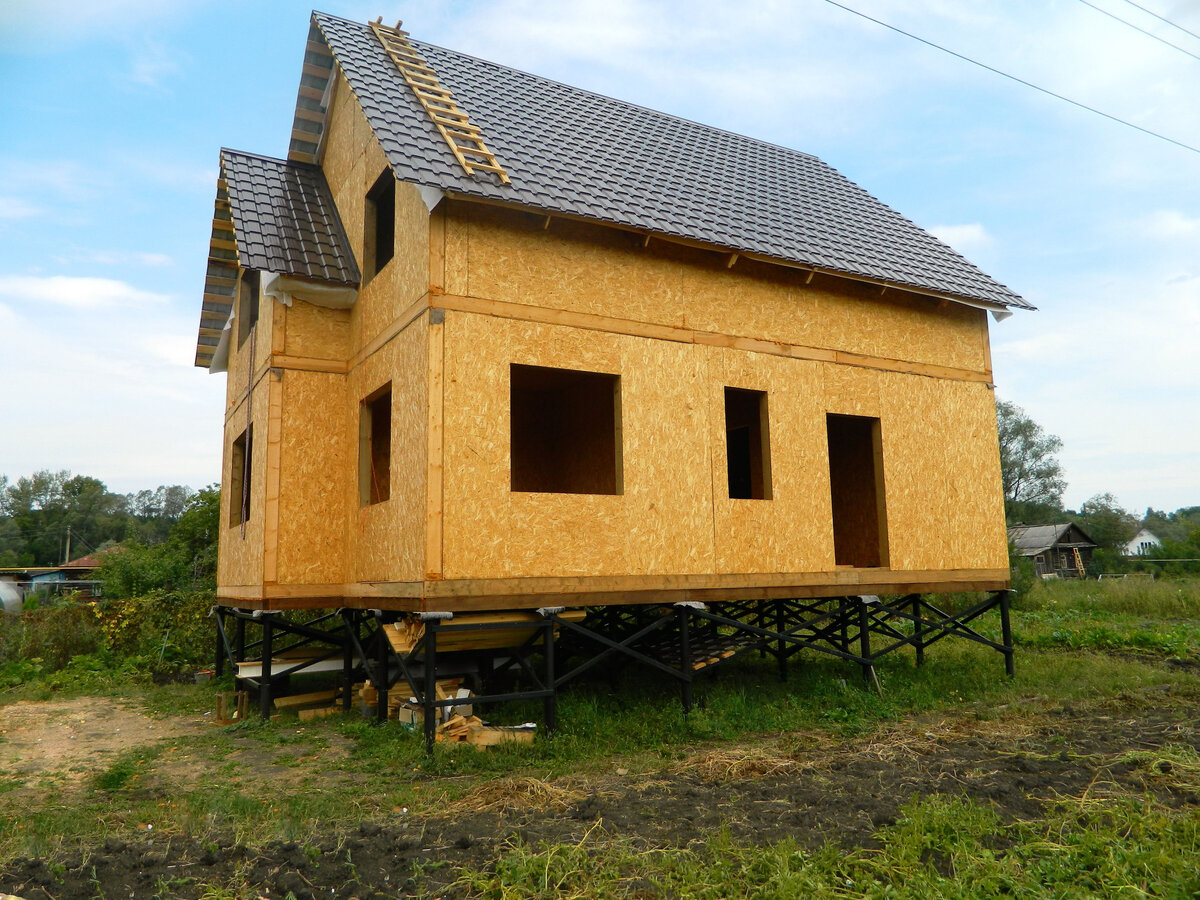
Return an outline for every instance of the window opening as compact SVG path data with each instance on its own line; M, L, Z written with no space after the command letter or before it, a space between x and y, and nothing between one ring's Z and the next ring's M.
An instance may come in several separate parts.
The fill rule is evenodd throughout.
M233 442L231 456L229 506L229 527L242 525L249 520L252 464L252 426L248 426Z
M389 383L362 401L360 412L360 504L366 506L382 502L390 499L390 475L392 400L391 384Z
M395 231L395 179L391 170L387 169L380 176L367 194L364 212L364 267L368 279L379 273L394 255Z
M618 375L524 365L511 364L511 491L518 492L575 493L584 494L623 494L621 434L620 379Z
M245 269L242 274L240 284L238 304L238 347L240 348L257 322L259 317L261 273L257 270Z
M878 418L828 414L827 423L831 493L836 564L858 567L886 567L888 563L887 530L880 422Z
M729 498L734 499L772 499L770 461L767 392L725 387L726 450Z

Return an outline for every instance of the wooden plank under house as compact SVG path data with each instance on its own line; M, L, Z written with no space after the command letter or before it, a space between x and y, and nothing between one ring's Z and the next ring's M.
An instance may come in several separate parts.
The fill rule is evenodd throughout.
M987 322L1030 304L814 157L613 100L412 39L401 30L313 13L288 160L223 149L196 364L227 375L218 599L236 610L375 609L394 621L406 614L772 600L1006 589L1009 577Z

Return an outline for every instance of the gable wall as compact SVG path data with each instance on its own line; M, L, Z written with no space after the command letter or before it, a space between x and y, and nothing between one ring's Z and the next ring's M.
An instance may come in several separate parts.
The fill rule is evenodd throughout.
M412 185L396 184L396 255L363 286L351 310L330 310L297 301L287 310L283 354L311 367L313 360L341 361L346 372L286 371L283 376L282 453L277 580L282 584L336 585L350 581L415 581L423 577L426 506L426 400L428 327L424 316L412 321L413 305L428 293L428 211ZM366 193L388 164L345 80L340 80L329 113L323 168L356 258L363 261L363 218ZM385 502L361 507L358 481L360 400L390 381L392 385L391 498Z

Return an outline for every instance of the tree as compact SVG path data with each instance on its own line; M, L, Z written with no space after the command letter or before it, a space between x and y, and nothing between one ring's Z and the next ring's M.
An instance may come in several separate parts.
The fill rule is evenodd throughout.
M1122 554L1125 546L1139 530L1139 520L1120 506L1115 497L1110 493L1096 495L1083 503L1079 511L1080 524L1090 537L1102 548Z
M105 596L115 598L139 596L155 590L203 590L215 587L217 544L219 533L219 485L213 485L203 489L191 497L164 541L149 545L136 537L104 552L96 577L104 583Z
M996 409L1006 516L1010 522L1027 521L1032 524L1039 519L1054 518L1061 515L1061 500L1066 483L1062 468L1055 455L1063 447L1059 437L1047 433L1016 404L1006 401L997 401Z

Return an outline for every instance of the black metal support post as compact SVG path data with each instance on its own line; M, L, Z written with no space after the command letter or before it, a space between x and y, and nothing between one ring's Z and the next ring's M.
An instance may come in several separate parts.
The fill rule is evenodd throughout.
M689 609L681 604L676 604L676 613L679 623L680 672L684 676L681 680L681 700L685 715L691 712L692 706L692 663L690 641L689 618Z
M354 666L354 649L356 641L351 639L351 630L357 631L358 621L353 611L342 610L342 619L345 632L345 639L343 643L342 702L342 709L345 714L352 709L353 674Z
M912 609L916 666L921 667L924 662L924 622L921 616L921 594L912 594Z
M217 606L215 610L216 630L216 642L214 666L214 678L223 677L227 642L224 628L225 618L225 611L223 607Z
M427 753L432 754L436 738L437 716L439 709L436 705L436 654L438 619L427 619L425 623L424 673L423 706L423 721L426 749Z
M776 600L774 604L775 620L775 629L781 635L776 644L776 653L779 678L781 682L786 682L788 675L787 650L789 649L782 636L786 630L785 606L783 600Z
M238 616L237 621L235 643L235 661L240 662L245 661L246 649L246 620L242 616Z
M546 619L543 623L543 647L545 666L544 684L548 687L549 691L544 699L544 715L547 732L551 734L555 733L557 722L557 693L554 688L555 682L556 651L555 630L553 621Z
M388 684L389 652L390 646L385 632L382 612L376 612L377 626L376 637L377 641L375 666L376 670L375 686L376 690L376 720L380 723L386 722L388 717Z
M870 646L870 616L867 600L861 595L858 599L858 614L860 657L864 686L868 688L872 686L874 674Z
M1011 678L1015 675L1014 653L1010 617L1011 591L1006 590L1000 592L999 602L1001 622L1003 650L1005 661L1006 675Z
M263 615L261 619L263 634L261 645L262 649L261 669L259 681L259 706L262 719L269 720L271 711L272 699L272 667L273 617L269 615ZM239 638L239 642L244 648L244 622L239 619Z

